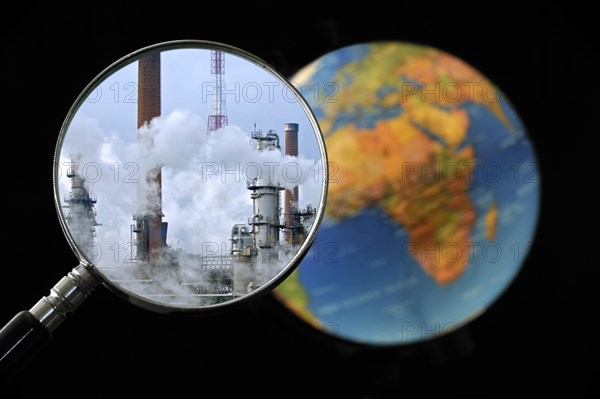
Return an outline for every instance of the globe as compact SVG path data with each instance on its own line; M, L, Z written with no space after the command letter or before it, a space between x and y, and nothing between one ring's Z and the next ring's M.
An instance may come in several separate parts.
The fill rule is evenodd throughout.
M540 201L540 178L534 148L518 115L505 93L476 69L452 54L428 46L403 42L372 42L348 46L325 54L297 72L291 79L312 107L324 134L329 161L329 184L325 216L311 249L294 272L274 292L275 297L293 313L314 327L343 340L370 345L404 345L438 337L465 325L482 313L504 293L522 267L534 239Z

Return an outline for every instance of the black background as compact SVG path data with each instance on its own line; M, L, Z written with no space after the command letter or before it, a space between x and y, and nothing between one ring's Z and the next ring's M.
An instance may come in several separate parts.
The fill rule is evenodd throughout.
M294 318L269 295L223 314L194 317L177 317L152 313L130 304L101 287L56 331L52 341L1 394L1 398L32 397L32 391L65 397L164 397L158 393L168 389L168 397L328 397L363 398L418 396L502 397L522 393L585 397L598 392L592 378L597 371L593 349L597 335L594 287L595 248L583 228L597 225L592 186L598 186L593 163L598 76L591 36L594 29L591 11L558 5L529 12L514 8L441 8L419 7L377 8L365 2L364 9L349 9L349 15L294 6L294 13L201 4L191 9L168 1L152 10L149 2L141 6L101 3L88 7L63 8L25 4L5 13L2 28L2 134L4 146L4 259L0 281L0 326L18 311L29 308L78 262L59 228L52 192L51 168L55 142L65 115L83 88L105 67L130 52L150 44L175 39L203 39L225 42L256 54L288 76L322 54L345 45L374 40L400 40L432 45L458 56L491 78L507 95L522 118L535 145L541 169L542 205L536 240L523 269L509 289L487 312L464 328L441 339L410 347L370 348L339 342L313 330Z

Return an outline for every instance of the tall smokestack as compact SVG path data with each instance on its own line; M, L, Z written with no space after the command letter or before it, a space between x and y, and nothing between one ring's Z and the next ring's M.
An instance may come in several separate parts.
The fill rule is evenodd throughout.
M151 188L144 193L138 192L138 196L145 196L137 200L139 204L150 204L146 209L140 210L144 225L138 235L138 241L142 240L143 258L151 263L160 258L164 244L162 216L162 185L161 166L157 165L146 174L147 187ZM160 116L161 112L161 71L160 54L156 53L140 59L138 65L138 129L145 124L149 124L153 118Z
M298 186L296 186L291 189L286 189L284 201L285 206L284 210L285 216L285 223L288 228L293 225L293 213L297 211L299 196ZM287 123L284 125L285 137L285 155L298 156L298 123ZM286 241L290 242L292 238L292 232L289 228L285 230L285 237Z

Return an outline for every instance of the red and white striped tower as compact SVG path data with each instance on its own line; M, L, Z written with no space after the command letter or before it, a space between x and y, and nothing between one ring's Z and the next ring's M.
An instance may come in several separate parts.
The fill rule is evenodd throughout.
M225 56L223 52L218 50L211 50L211 74L214 75L215 91L215 98L211 105L208 117L207 133L210 134L227 125L228 123L226 111L226 103L224 94L225 86L224 88L225 83L223 78L225 73Z

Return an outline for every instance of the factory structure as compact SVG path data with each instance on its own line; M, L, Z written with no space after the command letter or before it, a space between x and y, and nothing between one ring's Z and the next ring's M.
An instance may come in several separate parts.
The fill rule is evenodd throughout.
M120 270L112 270L110 279L126 287L143 287L141 295L163 301L189 303L204 305L226 301L246 294L260 287L285 266L305 240L316 215L315 209L309 204L302 210L298 205L299 191L297 186L287 190L272 176L259 176L246 182L247 193L252 202L252 214L232 226L229 237L224 237L229 243L228 252L216 255L192 254L171 248L167 243L168 224L162 211L162 165L157 165L146 173L146 184L138 184L137 199L138 209L132 217L133 223L129 226L132 245L131 262L122 265ZM92 248L97 225L95 207L97 199L87 188L81 175L74 168L68 173L71 183L71 191L65 199L68 209L67 222L81 248ZM158 53L140 59L138 65L138 129L161 114L160 57ZM222 51L211 51L211 73L214 77L216 89L215 98L209 109L207 134L227 134L219 130L228 124L223 89L225 59ZM282 151L279 134L273 128L263 132L255 127L251 135L251 142L255 151ZM298 156L298 142L299 124L287 123L283 126L285 137L285 155ZM177 290L162 285L160 276L168 272L171 276L181 267L187 268ZM180 298L184 291L186 298Z
M89 255L93 256L93 247L96 234L95 228L100 225L96 220L96 211L94 207L97 201L96 196L89 192L84 179L79 173L77 167L78 163L72 162L70 166L67 170L67 176L70 180L70 193L65 196L64 201L66 203L63 207L68 209L68 213L65 219L69 225L70 230L77 241L81 249Z

